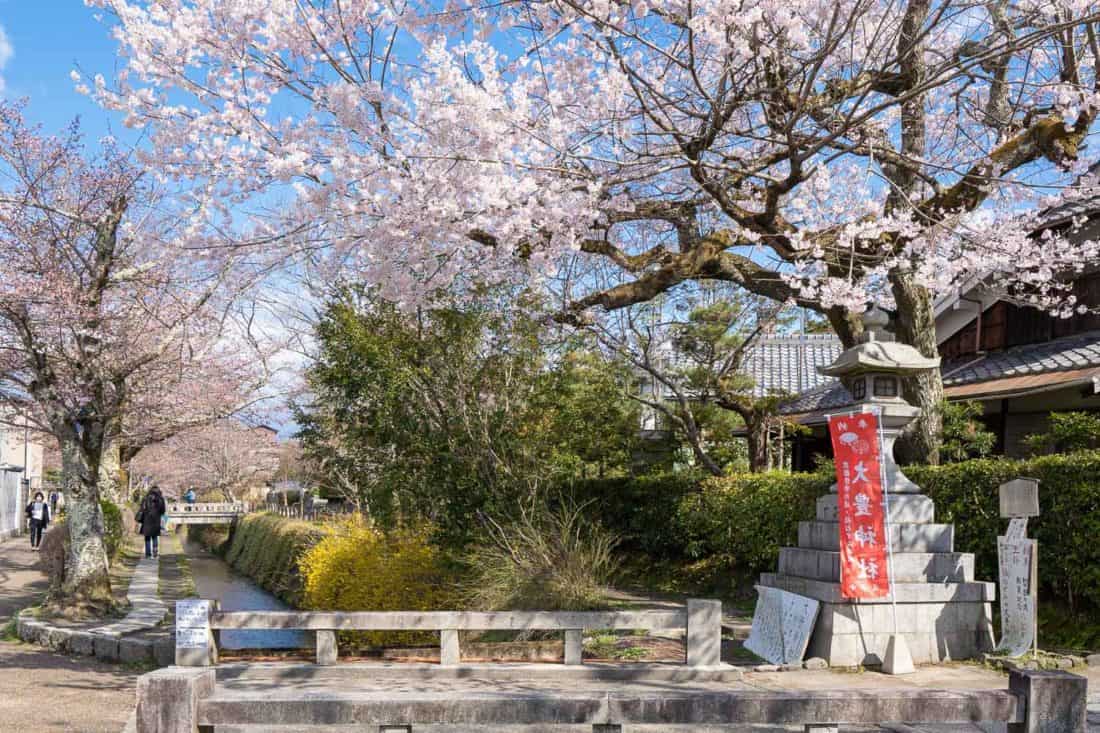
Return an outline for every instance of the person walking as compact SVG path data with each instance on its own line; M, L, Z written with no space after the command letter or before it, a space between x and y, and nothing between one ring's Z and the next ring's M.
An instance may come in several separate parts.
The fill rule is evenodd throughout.
M44 530L48 525L51 517L50 506L44 499L42 492L37 492L32 502L26 506L26 515L29 521L32 549L37 550L40 546Z
M193 487L191 487L185 492L184 497L185 501L189 504L196 504L196 493Z
M167 506L159 488L155 484L144 498L136 518L139 527L139 531L145 538L145 558L155 557L159 556L159 537L162 526L162 519L166 512Z
M50 511L51 515L56 516L58 505L59 495L57 490L52 490L49 496Z

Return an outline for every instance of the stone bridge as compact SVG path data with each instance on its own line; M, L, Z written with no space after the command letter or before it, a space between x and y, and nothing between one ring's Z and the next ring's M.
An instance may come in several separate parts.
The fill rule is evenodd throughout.
M242 502L200 503L170 502L167 506L167 512L166 516L170 524L194 525L213 524L231 524L239 517L249 512L251 506Z

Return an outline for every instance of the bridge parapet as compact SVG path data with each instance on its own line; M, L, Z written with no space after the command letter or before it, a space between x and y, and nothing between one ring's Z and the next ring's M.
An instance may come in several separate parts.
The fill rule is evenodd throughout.
M202 503L168 502L166 514L169 521L178 524L207 524L230 523L236 518L250 512L250 506L243 502L206 502Z

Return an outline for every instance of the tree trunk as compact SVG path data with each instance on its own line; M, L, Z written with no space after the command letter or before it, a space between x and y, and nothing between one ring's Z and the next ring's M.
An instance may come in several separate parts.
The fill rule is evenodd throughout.
M120 448L116 440L110 440L104 446L100 461L98 474L99 478L99 492L100 496L116 504L122 505L125 485L122 481L122 465Z
M768 461L768 434L767 419L763 416L755 415L743 416L746 425L747 435L749 470L754 473L765 471Z
M104 522L99 500L98 478L99 468L96 461L90 460L75 435L61 441L63 481L70 541L59 601L67 607L88 606L101 609L112 604L107 555L103 538Z
M939 450L942 440L942 405L944 394L941 371L936 369L903 381L903 396L912 404L920 408L922 413L907 427L897 444L896 457L901 464L917 463L935 465L939 464ZM892 290L896 301L896 335L899 340L913 346L925 357L934 358L938 356L932 296L927 289L916 283L911 273L895 271L891 275Z

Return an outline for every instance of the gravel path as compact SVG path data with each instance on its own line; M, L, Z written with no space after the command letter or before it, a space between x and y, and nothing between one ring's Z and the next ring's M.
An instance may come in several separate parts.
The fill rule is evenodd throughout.
M137 671L120 666L99 663L87 658L74 658L42 651L33 646L0 640L0 729L7 731L32 731L96 733L118 733L126 723L134 704ZM0 626L5 626L15 612L38 601L47 586L44 576L33 566L37 557L25 537L0 542Z

